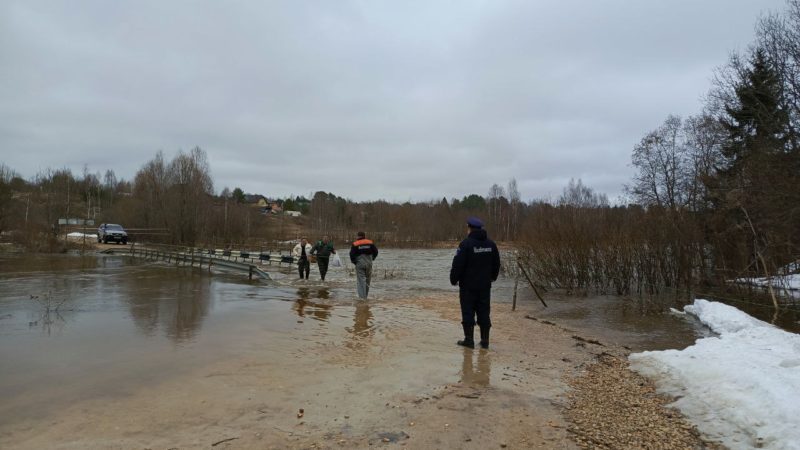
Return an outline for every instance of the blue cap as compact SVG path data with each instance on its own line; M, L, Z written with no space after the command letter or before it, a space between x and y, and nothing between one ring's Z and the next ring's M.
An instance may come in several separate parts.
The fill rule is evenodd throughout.
M468 217L467 222L468 226L472 228L482 228L484 224L481 220L476 217Z

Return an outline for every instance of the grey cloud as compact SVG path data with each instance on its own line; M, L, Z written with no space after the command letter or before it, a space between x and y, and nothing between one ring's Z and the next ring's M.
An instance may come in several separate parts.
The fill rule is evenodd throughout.
M581 177L587 184L614 197L630 177L629 154L636 141L670 114L686 115L698 112L714 66L724 63L729 51L747 46L759 11L782 8L782 0L634 2L616 1L317 2L48 2L6 1L0 7L0 150L3 162L28 176L45 167L69 167L79 173L85 163L95 172L111 168L127 179L161 148L167 155L199 145L208 152L217 189L234 186L268 195L308 194L320 189L355 199L424 200L486 192L492 183L504 184L515 176L525 199L556 196L571 177Z

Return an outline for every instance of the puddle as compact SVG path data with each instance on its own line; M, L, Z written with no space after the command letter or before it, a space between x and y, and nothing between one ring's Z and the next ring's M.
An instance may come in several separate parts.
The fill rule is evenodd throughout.
M480 350L474 350L466 348L463 351L463 360L461 374L461 382L468 386L481 387L486 387L490 385L491 377L491 352Z

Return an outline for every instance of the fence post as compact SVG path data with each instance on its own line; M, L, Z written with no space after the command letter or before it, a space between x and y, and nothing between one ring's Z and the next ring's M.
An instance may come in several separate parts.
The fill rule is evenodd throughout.
M512 311L516 311L517 295L517 291L519 280L519 274L515 279L514 291L513 295L512 306Z
M524 268L520 262L518 258L517 260L517 264L522 273L525 277L536 295L544 306L547 307L547 305L544 300L539 293L534 283L528 275Z

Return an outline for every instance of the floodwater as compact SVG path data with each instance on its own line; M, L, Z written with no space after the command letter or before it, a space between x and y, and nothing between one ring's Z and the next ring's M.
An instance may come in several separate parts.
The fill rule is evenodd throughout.
M658 313L644 311L637 300L612 296L568 296L560 294L550 294L545 297L548 302L548 308L542 308L541 312L535 316L539 319L551 320L571 329L596 336L603 340L626 346L634 351L676 349L681 349L693 344L697 337L706 335L710 332L690 316L672 314L668 312Z
M132 259L124 255L9 255L0 257L0 399L0 423L42 419L79 400L112 399L256 347L268 347L283 357L302 357L304 347L343 341L348 349L359 350L342 356L344 364L360 365L360 358L392 339L393 328L400 324L411 330L447 326L442 319L393 301L435 294L451 294L457 303L457 289L449 285L449 266L454 252L448 250L404 250L382 249L375 266L369 302L356 300L354 281L347 268L332 268L324 284L312 265L311 281L299 280L291 268L264 267L275 275L274 281L250 280L244 275ZM680 348L690 344L702 331L698 325L671 315L644 315L615 297L575 298L546 294L551 308L540 308L536 316L636 349ZM449 355L442 361L455 367L453 373L465 382L479 386L488 386L491 374L490 356L480 353L474 359L471 353ZM501 276L493 290L493 308L510 308L514 282ZM518 302L539 302L521 286ZM418 379L393 380L397 383L418 383L427 376L421 371ZM502 324L496 324L496 332L502 333Z

